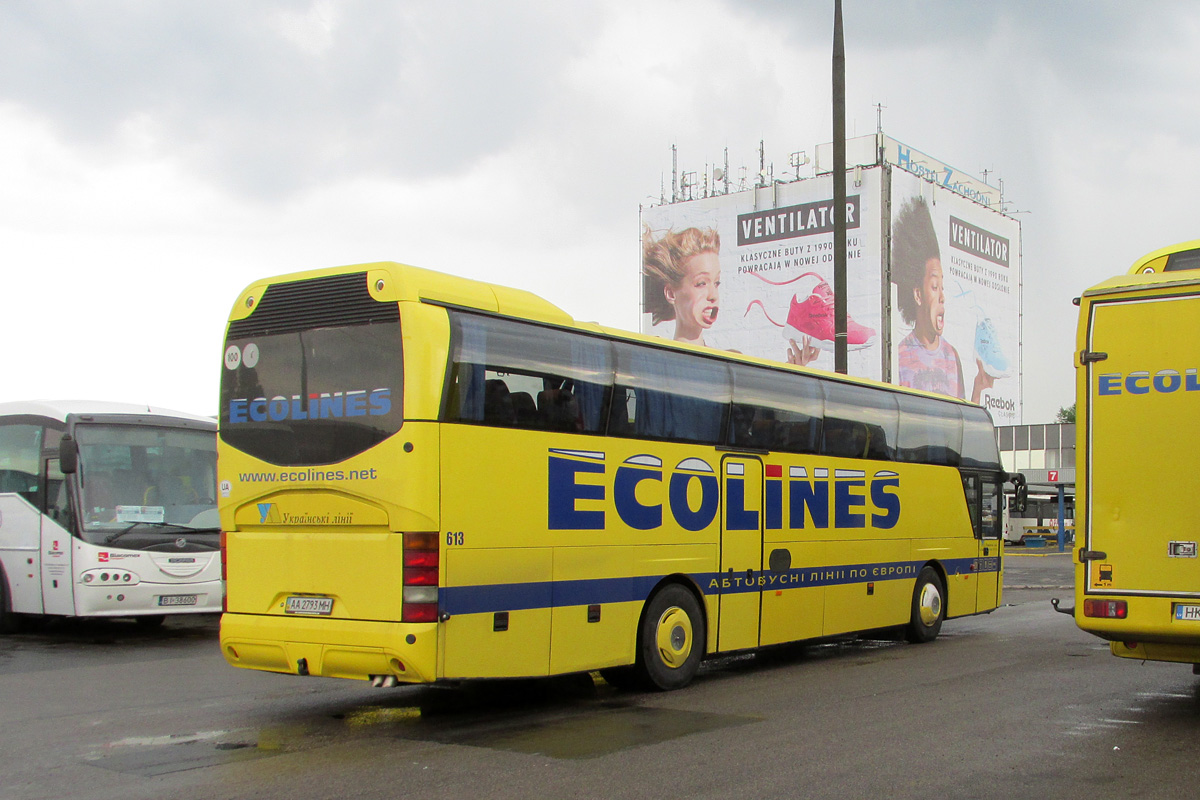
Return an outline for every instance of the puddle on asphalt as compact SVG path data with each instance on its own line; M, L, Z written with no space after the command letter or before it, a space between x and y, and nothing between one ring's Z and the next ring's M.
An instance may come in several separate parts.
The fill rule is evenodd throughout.
M390 734L402 739L516 752L560 759L590 759L616 752L660 743L698 733L757 722L760 718L640 706L607 704L580 709L576 712L546 716L544 711L535 717L528 714L489 715L483 720L449 719L435 715L430 718L423 717L419 708L361 708L347 714L344 720L349 727L386 726Z
M114 772L150 777L205 767L229 764L278 754L282 750L247 739L248 732L209 731L185 735L146 737L131 737L109 743L99 750L84 757L86 763Z
M759 718L650 707L632 706L594 710L569 717L534 722L526 721L511 725L495 724L473 729L430 731L429 739L446 744L462 745L546 756L561 759L589 759L624 750L656 744L698 733L758 722Z
M759 717L679 710L638 705L636 698L614 699L598 678L582 675L558 679L480 682L453 689L429 688L419 694L414 705L381 704L356 708L337 716L350 729L375 728L402 739L540 755L560 759L591 759L619 751L661 743L689 735L757 722Z

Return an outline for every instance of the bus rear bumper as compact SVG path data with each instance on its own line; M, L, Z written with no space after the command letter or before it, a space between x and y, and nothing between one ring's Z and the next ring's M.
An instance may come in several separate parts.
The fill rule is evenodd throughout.
M1125 658L1156 661L1200 664L1200 644L1188 643L1140 642L1110 641L1110 649L1113 655Z
M392 676L400 683L427 683L436 680L437 646L437 623L409 624L405 623L224 613L221 620L220 643L223 656L232 666L282 673L367 680L380 676Z

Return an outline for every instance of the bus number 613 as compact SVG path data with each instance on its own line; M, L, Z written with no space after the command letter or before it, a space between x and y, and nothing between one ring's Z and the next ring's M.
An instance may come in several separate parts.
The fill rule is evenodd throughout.
M446 542L447 546L464 545L464 533L460 531L458 532L446 532Z

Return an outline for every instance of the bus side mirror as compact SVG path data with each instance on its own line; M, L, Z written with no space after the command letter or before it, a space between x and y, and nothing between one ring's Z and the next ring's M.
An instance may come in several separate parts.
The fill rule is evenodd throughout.
M68 433L61 438L59 445L59 469L64 474L71 474L76 472L78 468L78 444Z
M1024 477L1020 472L1009 474L1008 478L1014 485L1014 495L1011 507L1012 512L1018 514L1024 513L1026 509L1028 497L1028 491L1026 482Z

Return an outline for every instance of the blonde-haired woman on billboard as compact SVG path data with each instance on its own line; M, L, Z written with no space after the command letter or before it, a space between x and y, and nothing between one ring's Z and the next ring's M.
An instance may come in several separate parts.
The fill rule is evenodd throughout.
M715 323L719 308L720 267L719 259L720 237L716 229L691 227L678 232L669 231L657 239L648 226L643 231L643 310L651 314L653 325L675 319L674 340L704 345L703 333Z

